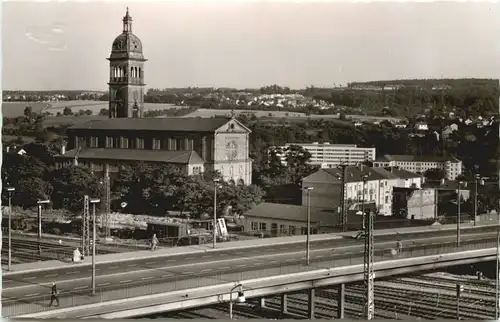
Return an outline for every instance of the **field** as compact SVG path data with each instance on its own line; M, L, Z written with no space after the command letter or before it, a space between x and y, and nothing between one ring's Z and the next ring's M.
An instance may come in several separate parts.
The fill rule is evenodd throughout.
M258 118L269 118L304 119L308 119L305 113L296 112L278 111L249 110L233 110L236 115L243 113L250 113L254 114ZM225 109L198 109L198 110L182 117L198 117L207 118L217 116L231 116L231 110ZM331 118L335 119L339 118L337 114L333 115L310 115L309 117L312 119L331 119Z
M63 112L64 107L71 107L74 113L81 109L86 110L92 110L93 114L97 115L102 108L108 108L108 102L104 101L92 101L78 100L76 101L41 102L2 102L2 113L4 117L13 117L22 116L26 106L31 106L34 112L39 112L44 111L49 112L55 115L59 112ZM171 108L185 108L182 106L178 106L170 104L163 104L145 103L145 110L155 110Z

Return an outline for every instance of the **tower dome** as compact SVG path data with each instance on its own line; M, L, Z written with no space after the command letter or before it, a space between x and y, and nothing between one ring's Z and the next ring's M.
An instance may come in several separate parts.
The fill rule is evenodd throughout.
M126 14L123 18L123 30L121 34L117 36L113 42L111 54L110 58L136 58L143 59L143 53L142 42L137 36L132 33L132 18L129 13L128 6L127 9Z

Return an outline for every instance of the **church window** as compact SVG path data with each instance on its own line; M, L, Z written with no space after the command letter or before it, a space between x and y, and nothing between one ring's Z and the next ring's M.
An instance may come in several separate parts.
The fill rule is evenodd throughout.
M151 147L155 150L157 150L161 149L161 141L159 139L153 138L153 147Z
M107 148L111 148L115 147L113 145L114 141L113 143L113 138L111 137L106 137L106 143L105 147Z
M169 142L168 146L168 150L173 151L177 150L176 149L176 140L171 138L168 139Z
M144 149L144 139L142 138L136 138L136 148L139 149Z
M124 148L125 149L129 148L129 139L125 137L121 137L120 140L120 148Z
M183 144L183 140L181 139L176 139L176 150L184 150Z
M91 137L90 146L92 148L97 148L98 146L98 137Z

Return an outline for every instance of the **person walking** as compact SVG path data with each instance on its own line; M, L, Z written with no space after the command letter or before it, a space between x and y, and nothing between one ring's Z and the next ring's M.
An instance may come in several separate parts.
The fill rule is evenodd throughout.
M155 251L154 250L156 249L157 245L159 242L156 236L156 234L153 234L153 236L151 242L151 250Z
M50 308L55 300L57 303L56 307L57 306L61 305L60 304L58 297L58 292L57 287L55 282L52 282L51 293L51 298L49 306Z
M396 244L397 248L398 254L401 254L402 253L402 249L403 245L402 245L401 241L397 241L397 246Z

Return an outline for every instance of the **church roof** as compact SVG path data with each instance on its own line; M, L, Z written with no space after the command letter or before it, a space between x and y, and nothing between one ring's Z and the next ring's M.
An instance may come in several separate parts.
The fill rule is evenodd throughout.
M176 164L205 164L204 160L194 151L176 151L156 150L134 149L122 149L100 148L83 148L78 155L79 160L97 159L102 160L118 160L150 162L154 162ZM78 149L73 149L68 151L63 155L57 155L56 158L72 159L75 158Z
M76 124L68 129L80 130L84 129L93 130L138 130L161 131L190 132L213 132L230 121L230 118L223 117L211 118L182 118L173 117L169 118L118 118L100 121L95 120L80 124Z

